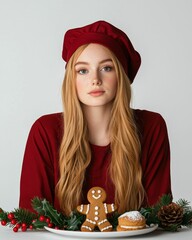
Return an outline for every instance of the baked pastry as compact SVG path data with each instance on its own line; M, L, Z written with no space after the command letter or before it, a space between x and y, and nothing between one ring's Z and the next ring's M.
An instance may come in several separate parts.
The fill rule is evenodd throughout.
M144 216L138 211L131 211L123 214L118 218L118 222L117 231L124 231L137 230L142 229L146 227L146 220Z
M83 231L90 232L94 230L96 226L98 227L100 231L105 232L112 231L113 229L112 225L110 223L107 219L107 214L113 212L117 209L115 205L114 204L110 204L102 203L105 201L106 197L106 193L104 189L100 187L92 187L88 192L87 197L90 204L84 205L83 204L77 207L78 212L79 212L86 215L86 219L82 225L81 227L81 231Z

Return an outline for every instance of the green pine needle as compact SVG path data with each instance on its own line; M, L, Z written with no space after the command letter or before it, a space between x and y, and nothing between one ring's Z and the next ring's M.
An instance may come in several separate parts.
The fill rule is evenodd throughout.
M25 224L30 225L35 218L36 218L36 214L33 213L26 209L18 208L20 209L15 209L13 213L14 213L15 219L19 220L18 221L18 223L27 223Z
M8 212L6 212L1 209L0 214L0 220L3 220L8 221L8 216L7 218Z
M192 227L192 211L190 211L185 213L184 212L182 224L183 226Z
M176 203L183 208L184 212L192 211L192 209L190 205L189 206L190 202L184 199L179 199Z
M163 195L160 199L159 203L156 205L160 208L162 208L160 207L168 205L172 202L172 198L170 194L166 195Z

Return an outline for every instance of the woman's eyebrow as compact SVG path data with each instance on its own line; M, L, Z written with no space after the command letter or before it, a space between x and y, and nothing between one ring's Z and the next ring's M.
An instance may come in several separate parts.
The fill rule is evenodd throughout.
M76 66L81 64L84 65L89 65L89 63L87 62L81 61L79 62L78 62L74 65ZM106 62L110 62L108 61L112 62L112 59L105 59L101 61L100 60L99 64L105 63Z
M81 65L89 65L89 63L87 62L77 62L75 65L75 66L83 64Z
M108 58L110 59L105 59L100 62L100 64L107 62L110 62L108 61L112 62L112 59Z

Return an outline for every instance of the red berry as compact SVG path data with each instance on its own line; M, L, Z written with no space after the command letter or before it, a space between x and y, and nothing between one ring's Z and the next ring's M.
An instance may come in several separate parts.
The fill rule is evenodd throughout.
M24 233L27 229L27 226L22 226L21 229Z
M19 229L21 226L20 222L19 224L18 222L15 227L17 227Z
M22 223L21 227L22 227L26 228L27 226L27 224L26 223Z
M48 226L48 227L52 228L53 227L53 223L49 223Z
M50 223L51 219L50 221L50 218L46 218L46 222L49 223Z
M12 219L11 222L12 225L14 225L18 222L17 221L16 219Z
M57 226L56 225L54 229L56 230L59 230L59 227Z
M9 220L12 220L14 218L14 214L13 213L9 213L7 216Z
M18 228L16 227L14 227L13 230L14 232L18 232Z
M32 230L33 229L33 225L31 225L28 227Z
M2 220L1 223L2 226L4 226L8 223L4 220Z
M46 218L44 217L46 216L41 215L39 218L40 221L43 222L44 222Z

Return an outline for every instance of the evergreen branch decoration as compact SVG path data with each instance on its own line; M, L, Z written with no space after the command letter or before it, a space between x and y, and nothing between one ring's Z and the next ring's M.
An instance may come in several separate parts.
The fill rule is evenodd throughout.
M81 214L76 211L74 211L74 213L73 211L68 219L66 219L66 225L65 229L68 230L73 231L80 230L81 225L85 220L85 216Z
M182 207L184 211L185 212L192 211L192 209L190 205L189 206L190 202L184 199L179 199L176 203Z
M29 229L42 229L46 226L57 229L60 229L72 231L78 231L85 220L85 216L74 210L69 217L57 211L46 199L42 199L35 197L31 202L34 212L30 212L29 210L20 208L15 209L11 212L7 212L0 208L0 219L1 225L6 226L12 227L14 232L17 232L18 230L25 231ZM148 225L153 224L158 224L160 228L161 228L167 231L178 231L180 228L185 227L192 228L192 208L187 200L183 199L179 199L177 202L173 203L170 195L163 195L160 199L156 205L147 207L140 210L141 214L146 218L146 222ZM108 219L112 225L114 230L118 224L118 220L119 214L115 211Z
M34 197L31 201L32 208L39 214L42 215L46 214L45 213L43 209L42 199L41 199L38 197Z
M36 217L36 214L33 213L26 209L18 208L20 209L16 209L13 211L14 217L14 219L16 219L18 223L27 223L25 224L30 225L35 217Z
M147 224L149 225L153 223L159 224L159 228L160 227L167 231L177 231L183 226L188 227L192 227L192 209L190 205L189 206L189 202L183 199L178 200L176 203L172 202L171 197L170 195L163 195L157 204L151 207L146 208L142 208L140 212L146 219Z
M42 202L42 204L45 216L47 216L51 219L52 223L56 225L57 226L61 227L65 224L64 217L62 214L57 212L58 211L53 208L53 207L47 200L43 199Z

